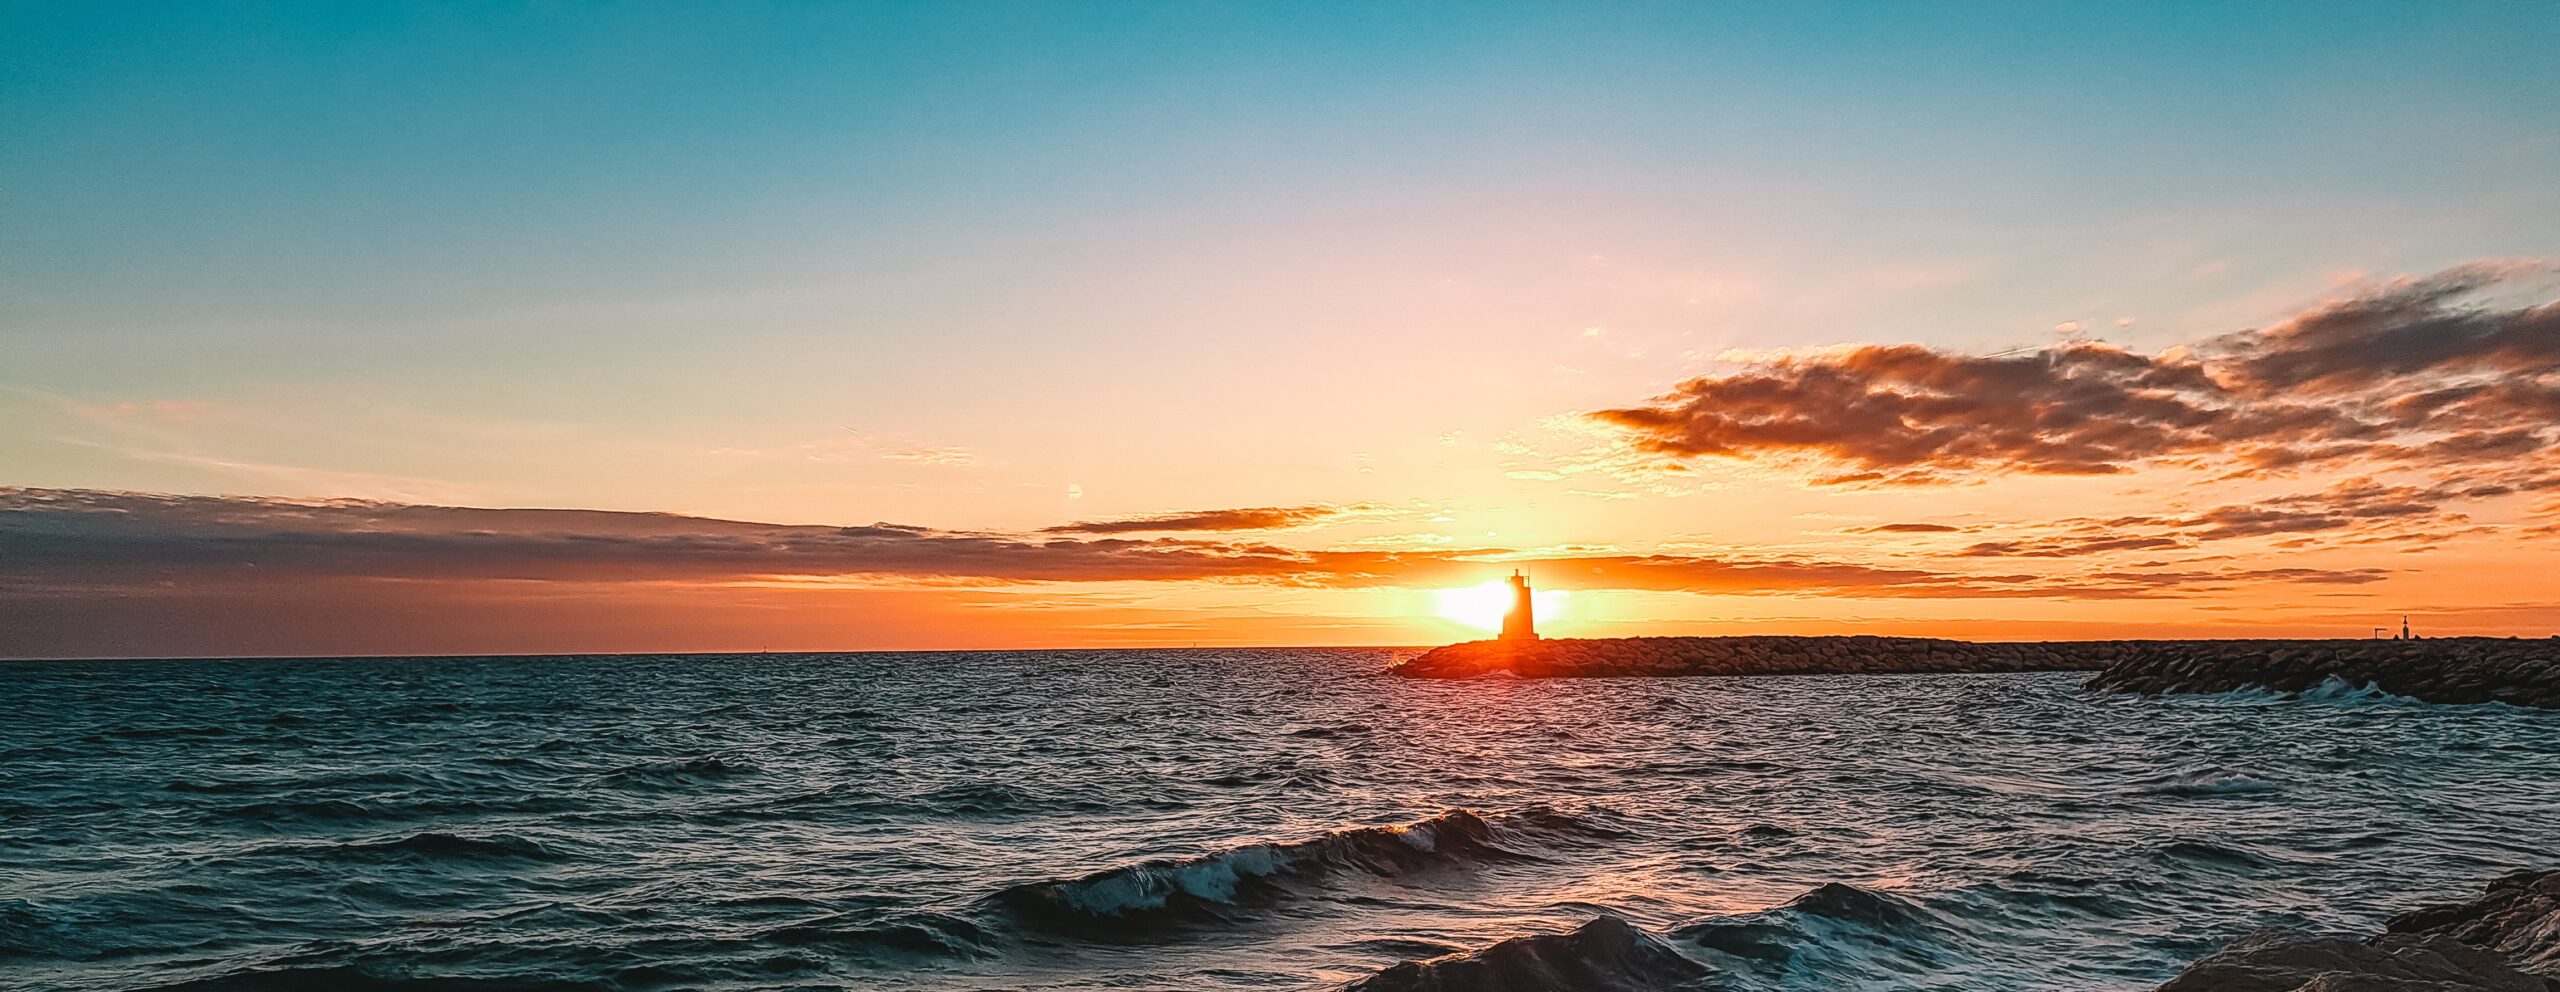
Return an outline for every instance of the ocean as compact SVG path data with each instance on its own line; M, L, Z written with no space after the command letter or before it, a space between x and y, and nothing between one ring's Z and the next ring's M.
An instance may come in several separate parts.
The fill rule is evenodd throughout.
M1395 964L1618 915L1715 969L1698 987L1718 989L2149 989L2232 936L2268 926L2359 932L2420 903L2467 897L2495 874L2560 862L2560 712L2419 703L2350 690L2156 698L2085 693L2082 674L1417 682L1380 674L1409 651L1280 649L807 655L0 663L0 989L1321 989Z

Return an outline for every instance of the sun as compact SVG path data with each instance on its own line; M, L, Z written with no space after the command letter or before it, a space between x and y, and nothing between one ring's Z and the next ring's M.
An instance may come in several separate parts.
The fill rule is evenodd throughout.
M1438 590L1434 594L1434 615L1467 627L1488 631L1499 631L1511 601L1511 590L1505 581L1493 581L1473 586ZM1533 611L1541 624L1564 616L1569 598L1566 590L1538 589L1532 592Z

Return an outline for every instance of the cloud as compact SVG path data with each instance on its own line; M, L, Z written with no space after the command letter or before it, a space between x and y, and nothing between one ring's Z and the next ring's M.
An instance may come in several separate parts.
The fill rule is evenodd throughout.
M2194 512L2072 518L2002 528L2017 536L1981 541L1956 552L1959 557L2067 558L2125 552L2191 549L2208 542L2265 538L2291 549L2327 542L2353 546L2386 543L2429 544L2480 528L2452 505L2560 485L2560 476L2519 477L2519 482L2465 482L2423 486L2386 484L2364 477L2346 479L2320 491L2274 496L2248 503L2225 504Z
M2192 541L2166 536L2143 536L2139 537L2068 537L1980 542L1965 548L1959 555L1970 557L2032 557L2055 558L2121 552L2189 547Z
M1953 533L1962 532L1963 528L1942 524L1922 522L1901 522L1851 529L1850 533L1888 533L1911 534L1934 533Z
M1183 538L1067 538L944 531L890 523L842 527L776 524L621 511L439 507L357 500L301 501L68 490L0 489L0 595L55 599L187 586L324 584L346 580L708 584L808 578L857 578L928 584L1216 581L1341 588L1446 586L1480 581L1490 572L1522 566L1562 587L1747 595L1815 594L1886 598L2122 598L2218 588L2240 581L2323 581L2308 577L2214 573L2118 578L1977 573L1816 559L1461 548L1410 550L1303 550L1258 542Z
M1589 413L1642 452L1677 460L1701 457L1796 459L1811 463L1825 484L1937 483L1980 474L2107 475L2158 462L2224 466L2241 475L2360 460L2383 466L2477 465L2549 453L2560 412L2560 302L2505 308L2475 301L2539 268L2486 263L2392 284L2374 293L2314 308L2275 326L2149 355L2098 342L2071 341L2027 355L1977 356L1910 344L1876 344L1751 357L1738 371L1690 380L1648 404Z
M930 465L950 467L965 467L977 465L978 460L975 454L967 449L952 447L929 447L889 452L882 455L884 459Z
M1374 513L1378 508L1364 504L1352 506L1318 505L1221 509L1170 513L1157 515L1081 522L1044 528L1042 533L1061 534L1109 534L1175 532L1223 532L1275 530L1307 526L1339 517Z
M1172 541L1053 541L1014 536L939 531L890 523L841 527L769 524L650 513L584 510L484 509L347 500L313 502L59 490L0 490L0 579L250 575L280 572L312 576L582 580L713 580L776 576L887 576L931 580L1056 581L1195 579L1286 574L1306 566L1283 549Z

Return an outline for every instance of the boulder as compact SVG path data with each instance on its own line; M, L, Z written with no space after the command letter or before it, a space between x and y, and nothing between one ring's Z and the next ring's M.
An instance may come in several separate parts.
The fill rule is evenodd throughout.
M2494 881L2480 898L2462 903L2414 910L2392 919L2381 933L2363 941L2287 933L2263 933L2241 938L2225 949L2201 959L2160 988L2160 992L2514 992L2560 992L2560 871L2515 874Z

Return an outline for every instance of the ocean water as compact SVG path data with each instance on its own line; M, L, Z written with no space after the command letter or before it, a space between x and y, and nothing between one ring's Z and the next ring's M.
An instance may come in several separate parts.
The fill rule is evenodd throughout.
M239 988L598 989L1320 989L1393 964L1619 915L1715 969L1700 989L2146 989L2235 934L2269 925L2356 931L2421 902L2463 897L2502 871L2560 863L2560 715L2495 706L2438 707L2348 690L2157 699L2083 693L2080 675L1414 682L1379 675L1400 653L1376 649L0 664L0 987L19 989Z

